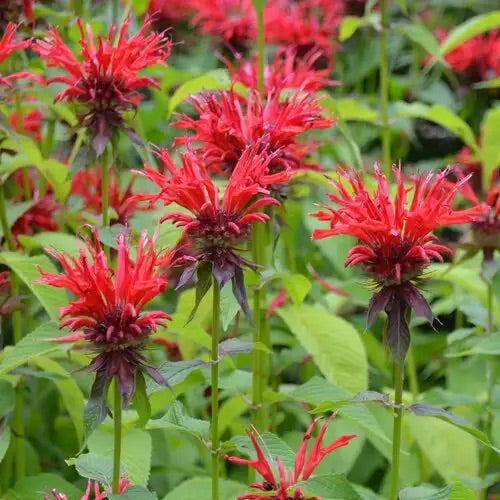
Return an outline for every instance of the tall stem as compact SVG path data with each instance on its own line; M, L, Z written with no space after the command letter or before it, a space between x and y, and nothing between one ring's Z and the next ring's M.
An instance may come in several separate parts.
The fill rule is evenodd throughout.
M265 74L265 45L264 22L264 1L262 4L255 8L257 20L257 89L263 97L265 93L265 80L264 82Z
M104 227L109 226L109 186L108 163L108 152L107 147L103 153L101 159L101 196L102 204L101 208L102 212L102 223Z
M24 478L26 465L25 464L24 434L23 412L24 404L24 386L21 380L16 387L15 401L15 405L11 427L14 440L12 445L14 450L16 478L18 480ZM0 221L7 246L10 251L15 251L16 247L14 238L8 223L6 212L5 191L3 183L0 183ZM12 318L13 340L15 344L21 340L22 336L22 319L20 310L17 310L12 313ZM19 278L15 273L11 272L11 296L18 296L20 292L20 282Z
M122 436L122 402L117 379L115 376L114 383L114 411L113 415L114 431L114 441L113 464L112 492L117 495L119 488L121 456Z
M390 176L391 166L390 135L389 120L389 97L388 82L389 78L387 40L387 0L380 0L381 23L380 40L380 92L382 131L381 129L383 166L385 174Z
M400 453L402 418L402 402L403 382L404 372L401 365L397 362L395 362L394 371L395 403L393 429L392 458L391 487L391 491L390 500L397 500L399 491L399 473Z
M220 322L220 287L215 277L213 277L213 297L212 320L212 329L211 336L212 340L211 351L211 441L212 463L212 500L219 500L219 424L218 420L219 416L218 385L219 354L218 350L219 346Z

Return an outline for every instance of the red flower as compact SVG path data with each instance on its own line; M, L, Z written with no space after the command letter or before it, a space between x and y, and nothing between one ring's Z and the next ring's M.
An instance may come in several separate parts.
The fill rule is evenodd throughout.
M174 3L169 0L150 0L148 8L148 14L156 21L159 16L164 21L173 22L185 19L190 11L193 0L179 0Z
M301 56L312 50L319 50L322 54L327 67L331 61L332 53L337 44L335 40L339 24L342 18L343 2L339 0L301 0L294 2L286 0L277 0L270 3L270 7L266 12L266 23L265 30L267 42L295 47Z
M64 342L72 342L85 339L98 354L89 365L89 370L97 372L95 386L107 383L116 376L125 406L130 401L135 389L135 373L137 368L143 369L159 383L164 382L163 377L151 367L145 364L145 358L140 352L151 334L169 318L168 314L159 310L142 312L143 307L168 287L164 271L172 262L173 252L159 254L155 251L152 240L143 233L138 243L135 261L131 258L125 232L118 237L116 271L109 267L105 254L99 242L97 230L93 230L93 241L86 240L88 254L82 249L77 259L51 250L47 251L60 262L64 272L57 274L47 273L40 270L42 276L39 281L55 287L65 288L77 297L60 310L60 319L65 318L59 328L68 327L73 333L54 340Z
M17 238L20 235L31 235L38 231L54 231L58 229L58 223L55 217L56 212L59 208L59 205L52 194L48 194L39 199L34 199L33 203L29 206L27 210L18 217L11 229L13 236Z
M322 447L322 441L329 423L336 414L332 414L323 424L313 445L307 457L307 446L315 425L322 417L315 418L311 423L305 433L302 442L297 451L293 471L285 471L281 459L277 457L271 457L264 452L258 442L253 429L248 433L256 452L256 459L245 459L237 457L225 457L232 462L247 465L255 469L263 477L263 482L251 484L252 487L265 493L249 493L238 496L238 500L265 500L272 498L279 500L287 500L291 499L300 500L306 499L313 500L321 500L317 497L306 497L304 491L294 486L300 481L306 481L311 475L324 457L336 449L347 445L357 435L343 435L328 445ZM275 472L276 467L278 471L278 478Z
M13 23L9 22L2 37L0 39L0 63L4 61L10 54L18 50L22 50L29 47L31 44L31 40L15 41L14 38L16 34L17 26ZM0 84L10 87L12 80L31 76L29 72L19 72L4 76L0 75Z
M265 67L265 74L264 79L266 93L278 92L284 89L300 89L301 91L313 93L323 87L338 83L327 78L332 68L315 69L315 64L322 56L322 52L318 50L313 50L301 57L297 57L297 50L293 46L275 52L273 63ZM239 82L250 88L257 88L257 58L247 61L238 56L239 65L235 68L230 61L226 61L232 80Z
M169 56L172 43L162 34L145 34L151 23L151 19L145 22L137 34L127 37L127 31L131 21L129 16L124 22L116 36L116 28L112 25L106 38L95 37L89 24L85 31L81 20L76 20L81 33L80 40L82 61L78 60L55 29L50 29L47 37L35 43L33 49L41 55L49 67L59 67L67 74L49 78L48 83L62 83L67 87L57 95L56 101L65 100L80 103L84 109L81 119L82 126L90 128L93 135L92 145L98 156L103 152L110 138L114 128L122 125L124 112L136 108L142 99L139 89L147 87L158 87L157 82L151 78L138 75L140 70L158 63L162 63ZM130 129L124 128L125 132L130 133Z
M235 295L245 312L249 314L243 283L242 265L254 265L238 255L237 246L249 238L253 222L266 222L270 217L259 209L265 206L279 203L269 195L269 191L265 187L274 182L276 178L281 176L266 174L273 156L258 154L258 147L246 149L237 163L221 199L219 195L219 189L210 177L205 167L191 149L181 155L182 167L178 168L173 162L167 150L161 150L159 155L169 175L164 175L147 166L142 173L161 189L157 195L139 195L137 199L148 200L153 203L160 199L165 205L176 204L191 212L171 212L162 217L161 221L172 220L175 225L183 227L183 237L194 246L196 262L185 270L179 281L178 288L187 283L194 275L199 263L208 263L221 287L228 281L232 280Z
M257 91L251 91L245 101L233 91L222 91L211 93L203 93L192 98L192 103L200 118L192 118L185 115L172 124L180 128L194 130L192 137L177 137L175 144L184 143L191 140L202 143L195 151L206 161L208 169L219 173L232 171L246 147L258 143L269 153L275 155L270 165L270 171L274 173L298 170L304 168L315 168L315 165L307 163L304 158L312 148L301 143L298 136L308 130L326 128L335 122L323 116L319 100L306 94L296 94L281 101L279 92L269 93L264 102ZM278 182L286 180L286 176Z
M91 500L92 497L95 500L104 500L107 498L107 494L111 492L110 490L101 491L101 487L97 481L92 482L91 480L88 480L86 489L83 496L82 495L81 500ZM118 495L120 495L126 491L131 485L131 484L128 478L122 476L119 480ZM51 492L51 498L47 494L44 498L44 500L68 500L68 498L65 494L57 492L54 488Z
M482 48L482 52L483 56L476 59L479 66L479 71L483 80L491 79L500 76L500 28L492 31L487 35L483 37Z
M100 166L96 168L90 168L78 171L72 178L71 193L80 196L83 201L83 208L99 215L102 211L102 188L101 169ZM145 208L140 206L138 201L134 199L132 189L134 178L132 178L124 191L120 186L118 181L115 177L113 169L109 169L109 184L108 188L109 206L115 210L117 217L116 222L125 225L131 215L135 212L141 210L145 210Z
M369 193L358 173L341 172L338 180L331 182L337 193L327 195L339 208L329 207L312 215L320 220L330 222L330 229L314 229L313 238L318 239L339 234L355 236L360 242L349 251L345 266L360 264L380 289L372 298L368 314L368 326L374 321L377 312L385 310L388 315L389 325L387 339L396 358L401 361L405 356L409 343L393 342L399 327L407 325L404 316L407 307L411 307L417 315L424 316L433 324L434 317L425 299L412 282L421 278L424 270L433 259L443 261L442 254L451 254L450 248L435 242L436 238L433 232L437 227L469 222L482 212L482 208L478 206L463 210L453 210L451 204L455 195L468 180L470 175L453 184L446 180L449 168L435 175L413 177L411 189L405 187L400 167L394 169L397 183L397 191L393 201L389 196L389 190L386 178L375 165L377 189L374 194ZM351 193L342 182L342 178L350 183ZM407 199L407 194L413 190L411 204Z
M41 141L41 136L42 122L43 116L41 112L37 110L34 110L29 112L22 115L22 129L25 133L33 138L37 142ZM21 132L21 127L19 127L19 119L16 111L13 111L10 116L10 123L13 129L17 132Z
M236 49L243 49L248 43L248 41L255 39L256 33L256 22L254 10L251 0L191 0L191 7L194 14L191 20L192 26L198 26L201 33L214 36L219 38L225 43Z

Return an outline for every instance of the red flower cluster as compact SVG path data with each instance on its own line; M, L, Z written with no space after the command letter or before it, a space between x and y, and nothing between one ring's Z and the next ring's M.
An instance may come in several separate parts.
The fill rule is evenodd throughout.
M59 208L59 205L52 194L48 194L39 199L35 199L25 212L23 212L15 222L11 229L13 236L17 238L20 235L31 235L41 230L50 231L54 231L58 229L58 224L55 215Z
M83 209L98 214L102 214L102 182L101 167L80 170L74 174L72 178L71 193L80 197L83 202ZM109 183L108 187L109 205L116 213L117 218L113 221L125 225L132 214L139 210L145 210L145 208L140 206L138 201L134 199L132 190L134 179L131 179L125 189L122 189L117 178L115 177L113 169L109 169L108 175Z
M18 132L22 131L33 138L37 142L41 141L41 135L43 114L38 110L34 110L29 112L22 115L22 120L21 124L18 116L16 111L12 112L9 119L11 127Z
M15 38L17 27L14 23L8 23L2 37L0 39L0 63L2 63L9 55L18 50L22 50L28 48L31 44L31 40L16 41ZM26 72L17 72L19 73L14 73L4 76L0 75L0 85L4 85L10 88L13 80L30 76L30 73Z
M339 234L355 236L360 242L349 251L345 266L361 264L380 289L372 298L368 315L368 326L374 320L376 313L385 310L389 317L388 340L394 355L398 359L404 359L408 345L401 343L394 345L391 336L404 320L404 313L409 306L419 315L425 316L432 324L434 317L425 299L412 282L421 278L424 270L433 259L443 261L442 255L451 253L450 248L435 242L436 237L432 232L439 226L470 222L482 212L482 207L478 206L463 210L453 210L451 206L454 196L466 183L470 176L465 177L453 184L446 180L449 168L435 175L413 176L411 189L405 187L400 167L394 169L397 183L396 196L391 201L387 179L375 165L377 189L372 195L367 189L358 173L341 172L338 180L331 182L337 193L327 195L339 208L328 207L311 215L330 224L330 229L316 229L313 233L313 239L319 239ZM413 190L411 204L407 200L407 194ZM350 192L342 181L346 180L350 186Z
M297 57L297 48L289 47L278 51L274 55L273 63L265 67L264 84L266 94L287 89L294 89L312 93L324 87L338 84L334 81L327 78L332 68L315 69L315 65L322 56L322 52L318 50L312 50L301 57ZM250 88L257 88L257 57L248 62L238 55L238 66L234 66L230 61L225 61L228 67L232 81L239 82Z
M91 480L88 480L86 489L83 496L82 495L81 500L91 500L93 493L93 500L105 500L110 492L106 490L102 491L100 486L97 481L92 482ZM47 494L44 498L44 500L69 500L66 494L57 492L54 488L51 492L51 498ZM129 479L125 477L120 477L118 491L118 495L120 495L126 491L131 485Z
M67 318L60 323L60 328L67 327L74 333L55 339L62 342L72 342L85 339L98 353L89 366L89 370L98 372L94 386L103 386L116 376L125 406L130 401L135 389L135 373L137 368L142 369L159 383L164 383L163 377L151 367L145 364L145 358L140 352L151 334L170 317L164 311L150 311L142 313L144 306L168 287L165 272L172 262L173 252L159 254L155 251L152 240L143 234L138 243L135 261L131 257L124 232L118 237L116 272L110 268L98 238L97 230L93 230L93 241L86 240L88 254L82 249L77 259L51 250L46 250L62 265L63 271L60 275L41 271L41 282L53 286L66 289L78 297L60 310L60 318Z
M494 30L486 35L478 35L457 46L445 54L445 59L456 72L465 73L474 81L491 79L500 75L500 30ZM445 30L440 28L434 31L439 41L443 41L449 33Z
M300 481L304 481L308 479L323 459L327 455L336 449L347 445L357 435L343 435L328 445L322 447L322 441L329 423L336 414L332 414L323 424L313 445L307 457L307 445L316 424L322 417L317 417L311 423L305 433L302 442L297 451L293 471L286 472L280 457L268 457L259 444L253 430L248 433L256 452L256 459L245 459L238 457L225 457L232 462L247 465L255 469L263 477L263 482L251 484L252 487L263 492L262 494L256 492L240 495L237 500L265 500L272 498L279 500L306 500L321 500L317 497L306 497L304 491L294 486ZM274 471L276 465L278 472L278 478Z
M205 160L209 170L221 173L233 171L238 160L248 145L260 144L264 150L274 156L269 168L272 173L297 170L305 168L317 168L314 164L307 163L305 157L311 148L299 142L299 135L308 130L326 128L332 125L335 121L323 116L323 110L318 100L307 94L297 93L281 101L279 92L271 93L263 100L257 91L251 90L245 101L233 91L224 91L200 94L192 98L192 103L198 113L198 119L183 115L172 125L195 132L191 137L180 137L175 140L176 144L185 143L191 140L202 143L195 151Z
M157 82L151 78L138 75L139 71L149 66L163 62L170 55L171 43L163 34L144 34L151 24L151 20L146 21L137 34L127 37L127 31L131 21L130 17L125 20L116 37L116 28L112 26L106 38L98 36L97 41L89 25L85 30L80 20L76 21L81 34L80 40L82 61L78 60L63 40L57 30L51 29L46 39L37 41L32 48L47 62L48 67L58 67L65 71L66 75L51 77L47 82L65 84L66 88L56 96L56 101L64 99L82 104L84 108L80 123L92 131L92 145L98 157L103 152L112 134L114 128L121 126L123 121L123 112L136 108L142 98L139 89L146 87L158 87ZM129 133L130 129L124 128L125 133Z
M182 167L178 168L172 160L167 150L160 150L159 155L169 176L164 175L147 166L139 173L148 178L161 189L157 195L137 195L137 199L154 203L160 199L166 206L174 203L188 210L189 214L182 212L172 212L165 215L160 221L171 220L178 226L183 227L184 238L195 246L195 262L185 270L179 281L178 287L184 286L194 275L199 263L210 263L214 275L221 287L231 279L235 295L244 311L248 313L241 266L245 265L252 266L252 263L237 255L236 247L249 238L253 222L266 222L270 217L259 209L267 205L280 204L270 196L266 186L284 179L284 174L268 175L268 167L274 156L258 153L258 147L246 148L237 162L221 199L218 187L210 177L205 166L190 148L181 155Z

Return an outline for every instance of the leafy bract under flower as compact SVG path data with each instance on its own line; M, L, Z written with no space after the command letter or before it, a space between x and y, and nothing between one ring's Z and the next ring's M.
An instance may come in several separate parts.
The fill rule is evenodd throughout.
M206 262L211 264L213 274L218 281L221 287L231 279L235 288L235 294L244 310L248 310L244 296L241 266L246 265L252 266L252 263L241 257L237 246L249 238L253 222L264 223L270 217L260 210L262 207L279 204L269 193L267 187L283 177L283 173L275 174L268 174L269 166L274 156L259 152L258 146L245 149L234 169L225 188L223 196L219 196L219 188L210 177L205 166L199 158L190 148L181 155L182 165L179 169L172 160L167 150L162 150L158 153L168 174L164 175L147 166L139 173L148 178L161 189L156 195L138 195L137 198L153 203L160 200L167 206L174 203L184 208L187 212L171 212L162 217L162 221L169 220L183 229L183 238L194 247L195 264L186 270L181 278L178 287L184 284L195 274L197 263Z
M361 265L380 290L375 293L371 300L368 315L368 324L372 322L377 312L384 311L388 314L388 327L386 331L386 339L396 360L402 363L409 345L409 334L407 316L408 307L433 323L434 317L427 302L415 285L422 276L425 269L433 260L443 261L443 254L451 254L451 249L442 244L436 243L436 236L432 233L437 227L470 222L482 212L482 207L478 205L462 210L453 210L452 205L454 196L467 182L470 176L461 178L457 183L451 183L446 178L449 168L438 173L412 177L410 187L405 186L400 166L394 169L396 180L396 194L391 200L387 179L375 165L377 189L371 194L358 173L341 171L338 179L330 181L337 192L327 194L337 206L318 211L312 215L322 221L330 221L330 229L314 229L313 238L319 239L340 234L350 235L358 239L358 243L348 253L345 266ZM411 191L412 195L411 202L407 197Z
M80 31L81 61L76 57L55 28L50 29L46 38L35 43L33 48L46 61L48 66L61 68L66 74L49 78L48 83L62 83L67 87L56 96L56 101L66 100L80 103L84 108L81 118L81 125L92 130L92 146L98 156L102 153L111 136L113 129L122 125L124 111L135 109L142 99L139 89L159 86L152 78L138 75L140 70L158 63L163 63L170 53L172 44L163 33L144 34L150 26L152 20L146 20L136 35L126 36L131 20L128 16L116 34L116 27L112 25L106 38L99 36L95 37L89 24L85 28L80 20L76 20Z
M300 488L296 488L297 483L307 480L313 473L324 457L336 449L347 445L356 435L343 435L324 447L322 442L329 423L336 414L332 414L323 424L308 454L307 446L315 426L321 417L314 418L304 434L302 442L297 451L293 471L285 471L283 464L280 457L271 457L266 454L259 443L259 438L253 428L248 434L256 452L256 459L246 459L232 456L226 457L229 461L250 466L262 476L263 481L251 484L253 488L262 492L247 493L239 496L237 500L265 500L271 498L279 500L287 500L291 499L300 500L321 500L317 497L307 496Z
M257 91L251 90L246 98L242 98L233 91L223 91L200 94L192 98L192 103L200 117L181 116L173 125L183 129L193 130L194 134L190 137L178 137L176 143L184 143L192 140L201 143L195 150L206 163L209 170L221 173L232 172L244 150L250 145L261 144L262 150L274 155L269 167L271 173L287 171L291 172L305 168L316 168L316 166L306 163L305 158L312 148L300 142L299 135L307 130L327 128L335 122L323 116L323 111L318 99L312 97L308 94L296 93L282 100L279 92L270 92L264 100Z
M110 268L105 254L99 242L97 230L93 231L93 240L86 240L87 252L81 248L79 257L75 258L52 250L47 250L62 266L64 272L57 274L41 271L41 282L67 290L77 297L60 310L61 328L68 327L73 333L53 340L68 342L86 340L97 353L89 368L97 372L98 378L117 378L121 394L125 404L129 402L135 388L135 371L139 366L153 376L157 375L152 368L144 364L145 360L141 352L149 336L169 318L168 314L159 310L143 312L143 308L167 287L166 269L171 265L174 253L170 251L160 254L155 251L152 240L144 234L139 239L135 261L131 258L125 232L119 235L117 242L117 256L116 271Z

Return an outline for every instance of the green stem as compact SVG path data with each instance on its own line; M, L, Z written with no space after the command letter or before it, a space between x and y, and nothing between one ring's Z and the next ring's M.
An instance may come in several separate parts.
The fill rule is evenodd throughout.
M118 24L118 15L119 9L118 0L112 0L112 22L116 27Z
M108 152L107 147L102 154L101 163L101 196L102 204L101 208L102 212L102 223L104 227L108 227L110 222L109 219L109 186L108 163Z
M42 146L42 154L45 159L49 159L50 157L53 145L54 139L56 122L55 119L50 119L48 122L45 140ZM38 183L39 197L41 198L45 195L47 188L47 182L44 176L40 175L38 179Z
M212 340L211 349L211 441L212 463L212 500L219 500L219 424L218 420L219 416L218 385L219 367L219 353L220 315L220 287L215 277L213 277L213 297L212 320L212 327L211 336Z
M252 425L260 432L265 432L267 423L266 412L262 405L263 401L263 394L267 385L267 378L266 353L262 350L255 350L253 354L252 385ZM270 350L270 340L265 318L264 311L266 300L266 291L265 287L258 287L254 293L253 315L254 315L255 326L253 334L253 340L254 344L259 343L263 344ZM263 224L255 224L253 232L252 244L253 258L255 263L261 266L265 266L266 228Z
M403 409L402 408L402 403L403 381L404 373L402 367L398 362L395 362L394 371L395 399L394 419L393 428L392 458L391 481L391 491L390 500L398 500L399 486L399 473L400 453L402 418Z
M80 149L82 144L85 137L85 133L84 129L82 129L78 131L77 136L70 153L68 160L68 168L72 168L71 167Z
M114 383L114 412L113 416L114 430L114 442L113 465L112 491L114 494L118 494L119 486L121 457L122 435L122 401L117 379L115 376Z
M491 282L487 282L487 311L488 316L487 331L487 335L491 335L493 332L494 327L493 310L494 312L493 303L493 287Z
M24 386L20 380L16 388L15 404L11 426L14 441L13 445L15 464L16 480L24 479L26 466L25 460L24 437L23 411L24 405L23 397L24 391ZM6 214L5 191L4 184L0 182L0 221L8 249L15 252L16 246L15 241L8 223ZM22 336L22 319L20 310L17 310L12 313L12 318L13 340L15 344L21 340ZM20 282L19 278L15 273L11 272L11 296L18 296L20 292Z
M383 169L386 175L390 175L391 169L390 133L389 122L389 91L388 87L389 79L388 61L387 38L387 0L380 0L381 21L380 42L380 92L382 131L381 129Z
M264 21L264 5L255 8L257 20L257 89L263 97L265 93L265 44Z

